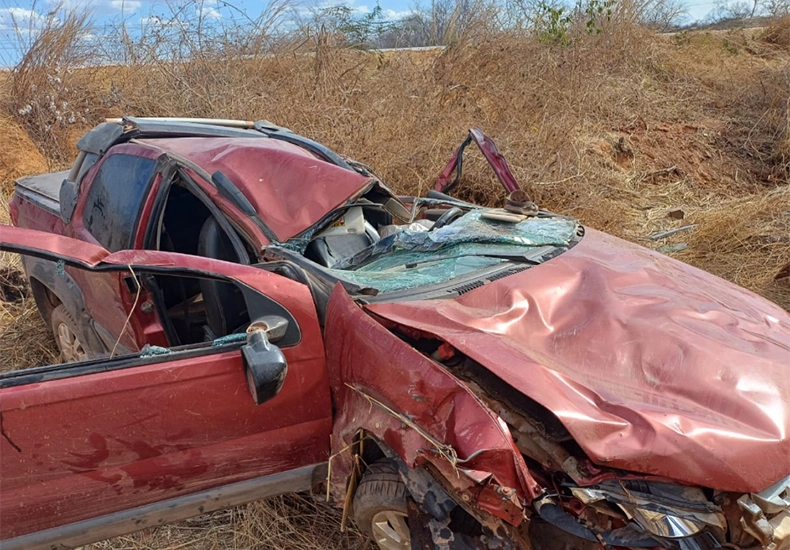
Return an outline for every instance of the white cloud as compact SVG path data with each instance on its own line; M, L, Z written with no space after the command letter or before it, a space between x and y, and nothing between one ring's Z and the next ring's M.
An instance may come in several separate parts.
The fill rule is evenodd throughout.
M120 10L127 13L136 11L142 6L142 2L139 0L110 0L109 6L115 9Z
M164 28L175 27L180 25L179 21L175 19L170 19L161 17L156 15L151 15L153 16L141 17L140 20L141 25L146 26Z
M208 5L206 2L203 6L198 7L197 13L202 17L205 18L221 19L222 17L221 13L214 7Z
M163 22L161 18L156 16L149 16L145 17L141 17L139 22L143 25L158 25L162 23Z
M368 5L356 5L356 0L325 0L317 5L318 9L320 10L337 7L345 7L350 9L353 13L362 14L367 14L371 12L371 10Z
M37 29L44 25L47 19L46 16L40 14L32 10L19 7L0 8L0 29L6 30L18 28L23 29Z
M397 11L390 9L384 9L383 14L384 18L388 20L400 20L413 15L416 13L414 10L409 10Z

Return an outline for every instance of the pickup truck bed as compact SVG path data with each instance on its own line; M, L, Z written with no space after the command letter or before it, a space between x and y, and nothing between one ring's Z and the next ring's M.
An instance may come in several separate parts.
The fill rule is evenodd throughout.
M29 201L58 216L60 215L60 204L59 200L60 188L63 181L68 176L69 170L57 172L21 178L16 183L16 192Z

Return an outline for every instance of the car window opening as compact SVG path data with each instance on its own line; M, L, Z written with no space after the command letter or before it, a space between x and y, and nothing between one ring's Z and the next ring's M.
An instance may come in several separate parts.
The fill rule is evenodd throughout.
M168 326L168 335L172 345L187 344L214 340L244 328L249 322L245 303L241 292L235 284L215 280L163 275L156 275L151 283L162 302L161 313L163 323ZM169 188L161 220L156 230L153 248L164 251L195 255L237 263L241 261L227 235L205 204L177 179Z
M236 333L243 333L250 322L247 306L243 294L237 285L213 279L186 277L174 275L157 275L148 279L147 284L154 295L160 317L171 346L211 342L219 338Z

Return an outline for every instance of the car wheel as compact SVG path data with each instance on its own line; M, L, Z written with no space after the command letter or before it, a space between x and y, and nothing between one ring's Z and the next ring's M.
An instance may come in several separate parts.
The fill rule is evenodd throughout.
M61 354L61 359L65 362L81 361L87 359L87 354L81 337L77 328L77 324L64 305L60 303L53 311L51 317L51 325L56 342Z
M408 492L393 464L388 461L377 461L369 466L362 477L356 491L353 503L354 519L358 527L375 541L382 550L400 550L411 549L411 537L408 524L407 501Z

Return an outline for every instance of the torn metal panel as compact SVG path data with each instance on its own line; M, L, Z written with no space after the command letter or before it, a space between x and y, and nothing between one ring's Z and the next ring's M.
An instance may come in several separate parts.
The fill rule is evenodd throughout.
M0 225L0 242L3 246L4 251L20 253L48 259L57 260L64 258L71 263L89 267L95 266L101 262L108 256L109 252L100 246L91 243L80 241L59 235L45 233L38 230Z
M491 139L484 135L480 128L474 128L469 130L468 136L455 152L437 179L434 190L443 193L449 193L458 183L462 175L463 163L463 154L466 147L474 141L486 159L502 185L509 194L521 189L511 171L504 157L498 150L495 143ZM450 179L454 172L456 177Z
M374 303L365 308L392 322L437 336L476 361L507 384L553 412L596 464L734 492L756 492L770 485L790 472L790 376L790 314L767 300L696 268L590 229L578 245L539 266L492 282L452 299Z
M523 520L522 502L532 500L541 490L529 473L521 455L515 447L507 426L464 385L439 365L398 339L382 326L362 312L339 285L330 300L326 321L325 342L336 416L333 438L333 452L338 453L352 442L355 433L361 428L371 433L392 449L411 467L431 462L445 476L448 482L464 499L515 525ZM342 494L346 477L350 473L351 461L347 453L338 455L332 465L332 482L338 495ZM463 471L488 472L483 482Z
M790 548L790 475L760 492L740 497L736 502L742 513L739 525L765 547L774 550L785 550Z

